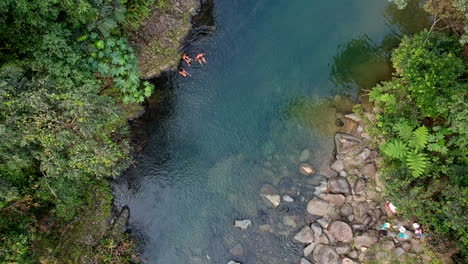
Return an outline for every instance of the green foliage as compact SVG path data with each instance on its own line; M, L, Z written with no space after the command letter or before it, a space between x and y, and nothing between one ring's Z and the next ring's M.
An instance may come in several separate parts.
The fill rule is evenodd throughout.
M376 116L377 122L370 130L376 138L383 138L385 143L380 145L383 155L382 171L386 187L386 193L402 214L409 217L417 216L419 221L429 228L448 235L452 239L459 239L463 251L468 254L468 219L466 213L468 209L467 152L468 134L468 107L467 98L468 84L461 78L466 69L460 56L460 46L456 39L433 31L429 36L426 30L413 37L405 37L400 46L393 54L392 59L397 72L392 80L376 86L369 94L370 100L383 109L383 113Z

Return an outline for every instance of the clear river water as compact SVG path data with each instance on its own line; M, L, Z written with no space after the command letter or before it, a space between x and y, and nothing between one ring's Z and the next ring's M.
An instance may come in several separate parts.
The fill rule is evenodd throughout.
M388 79L391 74L389 63L389 50L397 45L402 35L416 32L426 25L425 14L413 3L407 11L399 11L384 0L297 0L293 1L273 0L216 0L204 5L184 48L192 55L205 51L208 63L202 66L197 64L185 68L193 76L185 78L175 73L166 74L155 81L157 88L156 94L150 101L145 115L133 124L136 145L140 147L133 166L114 183L115 204L130 208L129 226L146 263L165 264L192 264L226 263L232 259L245 263L268 264L297 264L303 248L291 239L307 220L305 209L306 202L314 196L314 189L323 178L319 175L332 156L336 114L349 112L352 108L350 100L382 80ZM265 184L273 184L283 194L289 194L296 200L291 203L282 202L278 208L269 208L259 195L259 190ZM315 167L319 173L315 176L302 176L297 170L301 158ZM235 219L251 219L253 224L247 231L232 227Z

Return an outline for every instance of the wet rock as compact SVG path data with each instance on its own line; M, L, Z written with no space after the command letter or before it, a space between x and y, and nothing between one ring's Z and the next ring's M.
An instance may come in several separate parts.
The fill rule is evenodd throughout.
M328 182L328 187L331 193L338 194L349 194L351 193L349 184L346 178L342 177L334 177L336 178L331 178Z
M367 247L369 247L376 243L378 240L377 235L378 237L378 233L376 232L369 231L359 236L354 237L354 244L356 248Z
M306 257L310 255L313 251L315 248L317 243L314 242L310 244L303 249L303 255Z
M362 194L364 191L366 185L366 181L364 179L360 178L361 179L358 179L354 185L354 192L357 194Z
M269 202L272 206L277 207L280 205L281 199L279 195L275 194L276 195L264 195L264 196Z
M363 166L361 170L362 175L369 178L375 178L377 171L374 163L368 163Z
M311 155L311 153L309 149L304 149L301 153L299 158L300 162L306 162L308 159L309 161L309 159Z
M315 236L317 237L321 235L322 235L323 231L320 225L321 224L315 223L311 225L311 229L312 229Z
M335 160L331 166L332 169L339 173L344 170L344 165L342 160L336 160L336 162Z
M294 181L289 177L285 177L281 178L278 184L279 192L283 194L289 195L293 195L297 192L297 188L294 185Z
M345 204L341 207L340 212L342 216L347 217L353 214L353 210L352 206L348 204Z
M349 244L341 242L339 242L335 245L335 249L338 254L343 255L347 254L351 252L351 246Z
M337 130L338 132L346 134L353 135L355 134L358 126L358 123L350 119L344 118L345 119L340 119L339 125L341 125Z
M341 207L344 203L345 202L345 198L343 195L339 194L322 194L320 197L324 200L329 202L337 207Z
M318 255L318 261L317 259L318 264L341 264L341 259L340 257L332 247L326 246L322 246L324 247L321 247L319 252Z
M398 257L402 256L405 252L405 250L403 248L399 247L395 249L394 248L393 254L397 257Z
M299 171L302 175L307 176L314 174L315 174L315 169L310 164L306 163L303 163L299 165Z
M229 250L229 253L233 256L243 256L244 254L244 250L241 244L239 242L235 247Z
M351 227L346 223L342 221L334 221L329 225L328 229L329 231L337 241L346 243L350 243L353 239L353 235Z
M382 249L387 250L385 251L389 251L391 250L395 247L395 243L393 241L389 240L386 240L382 242Z
M336 210L335 206L334 206L328 202L320 199L315 198L311 200L310 200L307 205L307 212L311 214L319 216L332 215L336 215L337 210Z
M242 264L239 262L237 262L233 260L231 260L226 264Z
M295 228L297 224L296 223L295 216L285 215L287 216L283 216L283 224L287 226L291 226L291 227Z
M311 264L311 262L304 258L301 258L299 262L299 264Z
M252 223L251 224L251 220L246 219L244 220L235 220L234 225L234 227L239 228L243 230L244 230L250 227Z
M287 202L294 202L294 200L291 196L287 195L284 195L283 198L284 201Z
M318 225L319 223L321 227L325 229L328 227L329 223L330 222L325 219L321 218L322 219L318 219L317 221Z
M312 230L309 226L304 226L294 237L294 239L301 243L308 244L313 242L314 240L314 234Z
M260 196L265 203L269 206L271 207L275 207L279 206L281 199L281 197L277 194L279 193L277 189L273 186L269 184L264 184L260 190Z
M342 264L357 264L356 262L349 258L344 258L341 263Z
M352 113L351 114L347 114L346 113L345 118L347 118L354 121L359 123L360 121L361 123L361 119L356 115L358 114Z

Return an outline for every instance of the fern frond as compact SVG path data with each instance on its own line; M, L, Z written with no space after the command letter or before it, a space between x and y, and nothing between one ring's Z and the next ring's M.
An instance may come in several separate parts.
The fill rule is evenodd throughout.
M419 177L425 170L428 166L428 160L425 154L415 150L407 153L406 159L407 165L411 171L413 177Z
M388 142L387 142L381 146L381 150L388 156L394 158L402 159L406 154L407 150L407 147L405 143L398 139L395 139Z
M408 141L409 145L417 150L423 149L427 144L428 142L429 136L429 132L428 130L424 125L413 131L413 137Z
M401 139L407 142L408 141L410 141L413 135L413 129L414 127L405 122L398 122L394 127L398 134Z

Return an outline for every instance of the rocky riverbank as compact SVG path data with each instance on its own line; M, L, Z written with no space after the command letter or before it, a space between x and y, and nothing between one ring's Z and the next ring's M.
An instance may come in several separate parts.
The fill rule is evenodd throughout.
M304 149L299 156L297 174L306 179L318 179L322 181L313 187L312 199L308 200L303 187L286 184L282 179L278 183L266 184L260 189L260 198L268 207L278 211L284 211L299 204L305 207L305 215L288 212L287 216L277 217L282 213L270 212L268 223L256 223L248 219L239 219L233 224L241 232L263 232L278 233L292 238L297 243L303 246L302 256L298 258L300 264L316 263L321 264L394 263L431 263L431 254L426 249L424 239L415 235L412 221L403 219L389 210L383 192L384 186L379 180L379 152L369 146L370 137L365 131L365 126L357 115L336 113L337 132L334 137L335 145L335 154L329 163L316 169L309 163L312 150ZM242 254L234 247L231 251L233 258L230 263L241 263ZM399 233L399 227L405 227L407 231Z
M130 33L130 41L135 50L139 63L140 76L145 79L153 78L159 75L162 71L166 71L174 68L180 62L180 48L184 38L190 30L191 26L190 20L196 13L200 5L200 1L194 0L167 0L162 8L154 8L148 18L144 20L138 29Z

